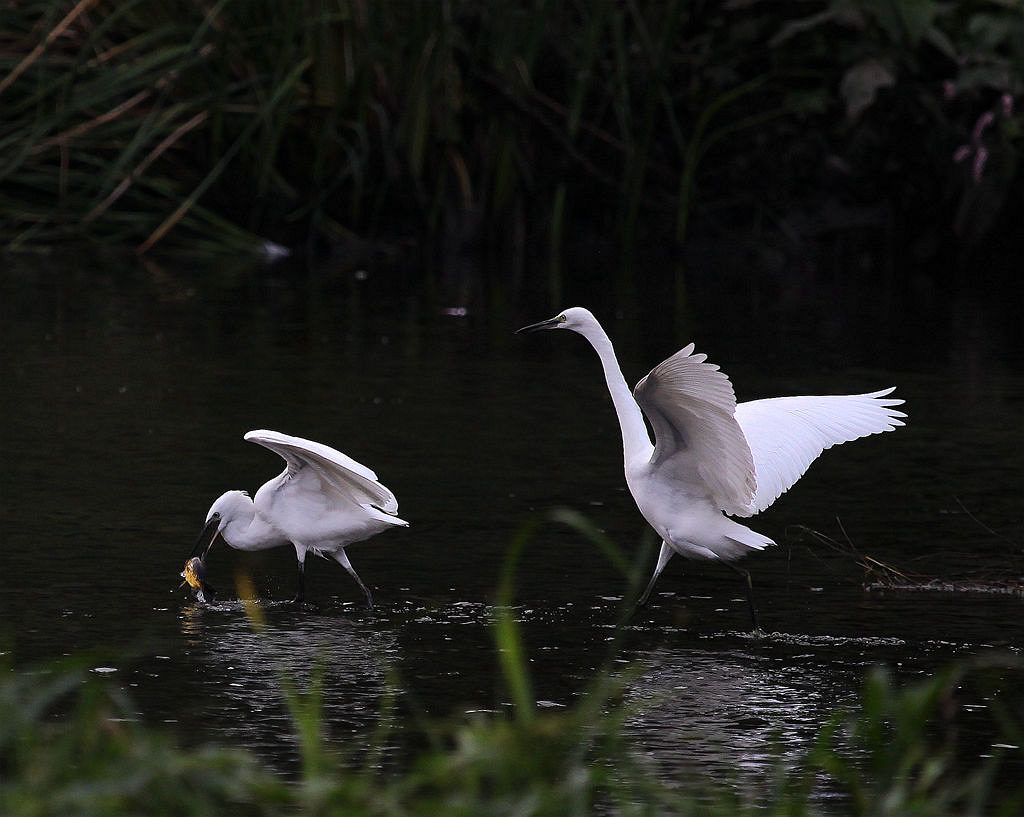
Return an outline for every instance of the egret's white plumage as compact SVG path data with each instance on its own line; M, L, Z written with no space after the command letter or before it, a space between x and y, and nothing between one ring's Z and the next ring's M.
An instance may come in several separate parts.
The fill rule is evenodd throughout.
M584 336L598 353L621 428L626 482L641 512L663 540L658 563L640 602L644 602L673 552L689 558L731 561L775 542L725 515L747 517L766 509L804 474L811 463L828 447L872 434L889 431L900 425L905 414L892 408L904 401L887 398L893 388L861 395L803 396L766 399L737 404L730 379L690 344L657 366L630 391L617 362L612 343L596 318L586 309L574 307L551 319L518 330L570 329ZM643 416L647 416L655 437L653 445Z
M372 470L334 449L320 443L268 430L253 430L244 435L244 439L259 444L280 455L286 462L285 471L259 488L253 500L245 491L228 491L218 498L209 510L204 528L193 552L209 549L218 534L232 547L241 550L259 550L290 544L294 546L298 562L299 584L297 600L302 602L304 594L304 563L307 552L332 558L344 567L364 591L371 607L372 595L353 568L345 552L346 545L364 540L393 526L408 526L407 522L397 517L398 504L394 494L380 483Z

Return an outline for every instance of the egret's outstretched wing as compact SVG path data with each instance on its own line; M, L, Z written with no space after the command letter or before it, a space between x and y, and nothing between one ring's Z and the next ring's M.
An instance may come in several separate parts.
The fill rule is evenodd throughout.
M397 514L398 504L393 493L378 481L375 472L342 453L328 446L312 441L268 430L254 430L245 434L244 439L261 445L280 455L287 463L286 477L290 480L301 480L305 478L308 469L340 495L358 504L370 504L391 515Z
M747 508L735 512L741 516L750 516L767 508L802 476L814 460L827 448L865 436L888 431L904 424L901 419L907 415L892 408L903 403L902 399L885 399L895 388L857 395L801 396L764 399L739 404L736 408L736 418L745 436L753 457L758 488Z
M734 415L736 404L733 388L727 376L715 365L706 362L706 354L693 354L694 345L690 344L654 368L634 389L634 396L653 427L656 440L651 462L656 467L670 470L677 481L706 487L719 507L729 513L736 513L750 505L757 486L751 452Z

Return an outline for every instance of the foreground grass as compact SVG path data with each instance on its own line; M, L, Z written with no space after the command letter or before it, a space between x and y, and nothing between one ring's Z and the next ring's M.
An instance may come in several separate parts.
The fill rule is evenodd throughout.
M709 780L690 790L660 778L632 750L623 734L624 710L618 702L622 683L600 676L570 709L555 712L535 710L532 699L509 714L431 726L430 747L418 753L403 772L383 772L372 759L356 770L340 761L341 750L325 740L320 705L323 689L316 681L307 692L287 691L304 766L300 780L292 782L266 770L248 752L228 747L181 748L170 736L138 723L117 687L90 676L84 666L59 666L32 673L8 672L0 686L0 813L13 817L32 815L395 815L558 815L729 815L752 814L806 815L821 813L822 791L829 791L829 811L858 815L1014 815L1024 806L1024 783L996 783L1002 757L967 760L956 753L957 692L966 685L989 685L989 667L978 661L959 665L903 688L880 669L868 675L858 707L835 714L797 768L779 769L777 779L763 791L743 791ZM1018 748L1024 741L1023 720L990 697L994 720L992 744ZM514 624L498 612L499 650L518 655ZM510 671L506 661L506 683L513 689L530 689L521 664Z
M302 762L298 779L287 779L266 769L248 751L219 745L185 749L170 736L140 723L119 687L93 675L82 658L30 672L8 669L0 682L0 813L6 817L146 815L302 815L332 817L464 817L571 817L598 814L637 816L844 814L911 817L1019 814L1024 805L1024 783L1019 774L1024 736L1024 713L1018 710L1021 662L1014 656L989 656L956 663L928 678L900 685L881 667L867 673L858 704L829 718L799 761L787 767L780 760L773 780L732 785L709 779L700 782L667 780L632 748L624 725L631 714L623 693L635 679L630 673L599 671L570 707L558 710L537 708L523 642L512 604L516 570L539 522L533 519L512 540L498 585L491 629L509 708L505 713L428 724L416 750L398 770L386 770L380 760L389 736L382 730L367 738L362 762L354 767L352 747L333 744L326 736L323 715L323 674L315 671L309 687L300 690L285 677L282 684ZM553 517L582 534L628 578L624 610L630 609L642 582L641 559L631 565L618 548L580 514L562 510ZM961 700L982 701L991 726L982 746L960 747L958 737L964 711ZM608 657L615 657L626 628L618 627ZM393 722L389 697L384 698L381 723ZM255 631L263 630L257 607L248 612Z

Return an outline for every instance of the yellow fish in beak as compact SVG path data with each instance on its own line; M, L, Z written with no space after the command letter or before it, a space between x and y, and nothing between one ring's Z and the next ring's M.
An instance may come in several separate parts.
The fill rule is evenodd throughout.
M196 591L198 596L205 600L209 600L215 595L215 591L206 581L206 569L204 561L200 557L196 556L188 559L180 575L184 580L178 587L183 587L187 585Z

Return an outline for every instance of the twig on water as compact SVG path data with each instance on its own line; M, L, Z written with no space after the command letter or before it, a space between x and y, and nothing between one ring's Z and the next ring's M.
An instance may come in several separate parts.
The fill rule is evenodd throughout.
M889 586L895 586L915 583L922 578L908 573L867 554L861 553L850 538L841 521L837 518L837 523L846 541L842 542L806 526L798 525L797 529L809 535L814 539L841 553L852 556L855 560L865 571L863 583L866 587L873 583L879 583Z
M837 523L845 539L841 541L806 526L795 527L815 540L840 553L851 556L865 571L861 586L868 590L887 590L991 593L1017 595L1024 595L1024 580L1019 576L1014 577L998 576L947 577L915 573L892 565L860 551L853 543L839 519Z
M1015 546L1017 543L994 530L990 527L979 520L963 503L958 497L954 495L954 499L961 509L971 520L988 533Z

